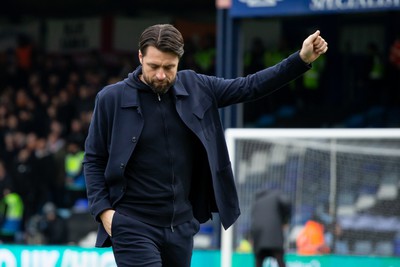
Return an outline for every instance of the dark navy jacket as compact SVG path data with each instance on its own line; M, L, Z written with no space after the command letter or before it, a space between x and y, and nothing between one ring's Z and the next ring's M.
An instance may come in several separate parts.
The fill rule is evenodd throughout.
M196 159L203 167L198 170L192 180L192 189L190 195L194 216L202 223L210 219L212 212L218 212L222 224L226 230L234 223L240 214L238 199L230 161L225 141L224 131L220 118L218 109L234 104L258 99L274 91L307 71L311 67L303 62L297 52L276 65L248 76L234 79L226 79L198 74L189 70L178 71L176 82L171 89L176 97L176 109L183 122L188 126L199 139L204 147L205 153L200 153ZM131 86L129 79L105 87L96 95L96 102L85 146L84 168L90 212L100 224L96 246L110 246L108 235L99 221L99 216L102 211L115 207L116 203L122 198L126 189L125 167L134 151L142 129L143 125L137 88ZM141 71L139 67L133 74Z

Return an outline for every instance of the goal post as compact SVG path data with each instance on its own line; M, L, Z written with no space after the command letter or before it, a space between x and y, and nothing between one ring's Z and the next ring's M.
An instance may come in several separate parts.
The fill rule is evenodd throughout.
M396 208L400 198L399 192L400 176L400 129L391 128L381 129L264 129L232 128L226 130L225 134L235 178L242 214L234 225L227 230L221 229L221 267L232 267L232 255L241 240L245 238L250 226L250 208L256 191L266 186L278 188L290 198L293 205L290 229L286 236L287 243L286 250L295 253L295 242L296 232L309 219L316 214L326 221L327 228L331 222L337 222L343 231L340 237L331 232L333 250L335 254L371 255L372 254L388 256L400 254L400 247L396 247L396 238L400 233L400 214Z

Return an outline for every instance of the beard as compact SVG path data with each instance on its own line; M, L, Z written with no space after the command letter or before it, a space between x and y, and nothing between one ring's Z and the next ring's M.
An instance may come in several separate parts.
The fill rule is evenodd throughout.
M151 88L154 93L161 94L165 94L169 89L175 82L176 78L171 79L168 77L167 76L164 80L160 81L156 78L154 78L152 79L143 73L142 72L142 77L145 83Z

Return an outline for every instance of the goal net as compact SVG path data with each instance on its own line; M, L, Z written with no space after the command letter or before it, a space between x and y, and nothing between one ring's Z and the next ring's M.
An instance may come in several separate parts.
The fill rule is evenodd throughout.
M397 243L400 232L400 197L399 193L400 171L400 129L227 129L226 134L227 142L235 176L242 214L234 225L226 231L222 230L221 250L223 267L230 266L231 254L246 237L250 227L250 212L255 193L262 188L271 187L278 189L288 196L292 202L292 215L289 229L286 235L286 251L296 253L296 236L307 220L316 215L323 220L327 230L327 236L333 253L338 254L367 255L400 255L400 247ZM334 225L338 226L341 231L334 231Z

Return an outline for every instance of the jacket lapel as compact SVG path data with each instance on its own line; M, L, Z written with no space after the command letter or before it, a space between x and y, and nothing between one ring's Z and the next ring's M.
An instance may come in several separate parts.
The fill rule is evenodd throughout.
M124 85L121 102L121 108L136 107L140 106L139 105L139 103L138 90L133 88L126 83Z

